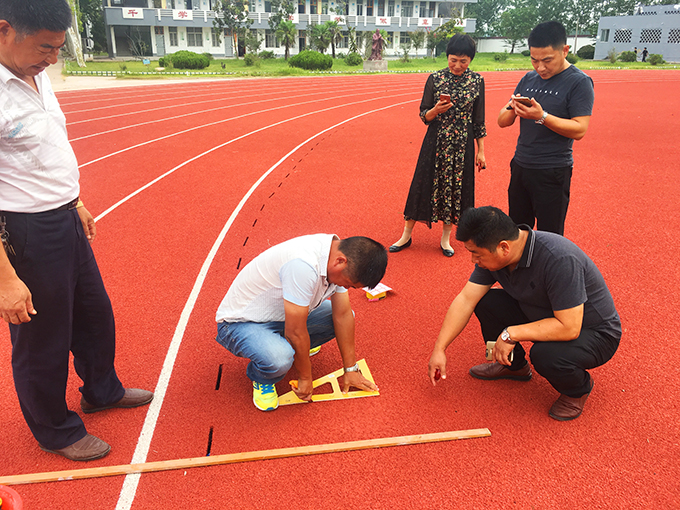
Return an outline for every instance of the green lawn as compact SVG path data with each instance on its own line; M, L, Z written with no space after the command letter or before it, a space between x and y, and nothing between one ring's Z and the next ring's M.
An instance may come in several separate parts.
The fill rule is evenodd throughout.
M261 59L256 65L247 66L243 58L238 59L224 59L211 61L209 68L199 71L172 69L166 69L162 74L171 77L196 73L204 74L213 73L220 75L243 76L302 76L316 73L290 67L283 58L269 59ZM73 61L66 61L64 68L64 74L86 72L82 74L114 73L123 77L142 77L147 74L157 75L158 60L152 60L148 66L139 61L104 61L88 62L86 68L79 68ZM530 58L517 54L510 54L505 61L494 60L495 53L478 53L470 67L476 71L527 70L532 69ZM408 62L397 60L388 60L388 67L390 72L431 72L446 67L446 58L443 54L435 60L423 57L413 58ZM669 64L653 66L648 63L637 62L633 63L586 60L578 60L577 67L584 69L641 69L678 68L676 64ZM347 66L342 58L335 58L331 71L325 73L362 73L362 66ZM419 53L424 54L422 48ZM225 68L221 68L224 62Z

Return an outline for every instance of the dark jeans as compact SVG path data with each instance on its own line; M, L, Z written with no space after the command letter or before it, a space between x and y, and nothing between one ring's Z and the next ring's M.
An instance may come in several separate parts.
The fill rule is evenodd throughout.
M68 211L52 211L34 214L6 213L7 227L16 255L10 258L18 276L30 290L37 315L31 316L31 322L10 326L12 345L12 364L15 386L23 415L34 436L42 446L51 449L64 448L84 437L87 433L80 417L66 407L65 394L69 369L69 351L73 353L76 372L84 383L80 390L88 402L94 405L108 405L123 397L125 391L114 370L115 331L112 307L76 209Z
M613 356L619 345L619 338L614 338L590 329L582 329L579 336L572 341L534 342L530 352L532 364L537 372L546 379L559 393L576 398L588 393L591 386L587 370L603 365ZM484 341L496 341L505 327L531 322L522 311L518 302L501 289L491 289L480 301L475 309L475 313L480 322ZM526 364L526 352L519 342L514 349L514 359L509 369L518 370Z
M508 189L509 213L510 218L517 224L528 224L532 229L536 223L537 230L556 233L564 236L564 227L570 196L570 184L573 166L568 167L545 169L529 169L521 167L513 159L510 164L511 170L511 177Z

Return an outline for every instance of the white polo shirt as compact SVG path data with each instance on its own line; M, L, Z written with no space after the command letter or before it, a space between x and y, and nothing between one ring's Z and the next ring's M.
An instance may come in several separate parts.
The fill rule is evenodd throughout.
M39 94L0 63L0 210L29 213L48 211L62 206L79 196L79 172L76 158L67 137L65 118L53 91L47 73L43 71L35 77Z
M295 238L274 246L260 254L242 269L233 282L217 311L216 322L263 322L285 321L284 299L299 306L308 306L311 312L335 292L347 292L346 288L327 282L327 268L332 241L340 238L331 234L314 234Z

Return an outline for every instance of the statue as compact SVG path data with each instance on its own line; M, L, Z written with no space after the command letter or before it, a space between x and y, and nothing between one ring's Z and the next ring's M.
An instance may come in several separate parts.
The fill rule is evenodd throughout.
M372 44L372 51L369 60L374 61L378 60L382 60L382 50L384 46L384 41L378 29L377 28L372 37L373 41Z

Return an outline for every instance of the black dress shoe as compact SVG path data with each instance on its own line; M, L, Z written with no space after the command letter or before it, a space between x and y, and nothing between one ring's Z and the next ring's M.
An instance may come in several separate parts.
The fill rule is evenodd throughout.
M453 250L449 250L444 248L440 246L442 253L447 257L451 257L454 255L454 251Z
M411 246L412 242L412 238L408 238L410 239L404 244L400 246L394 245L390 246L389 248L389 252L391 253L395 253L403 250Z

